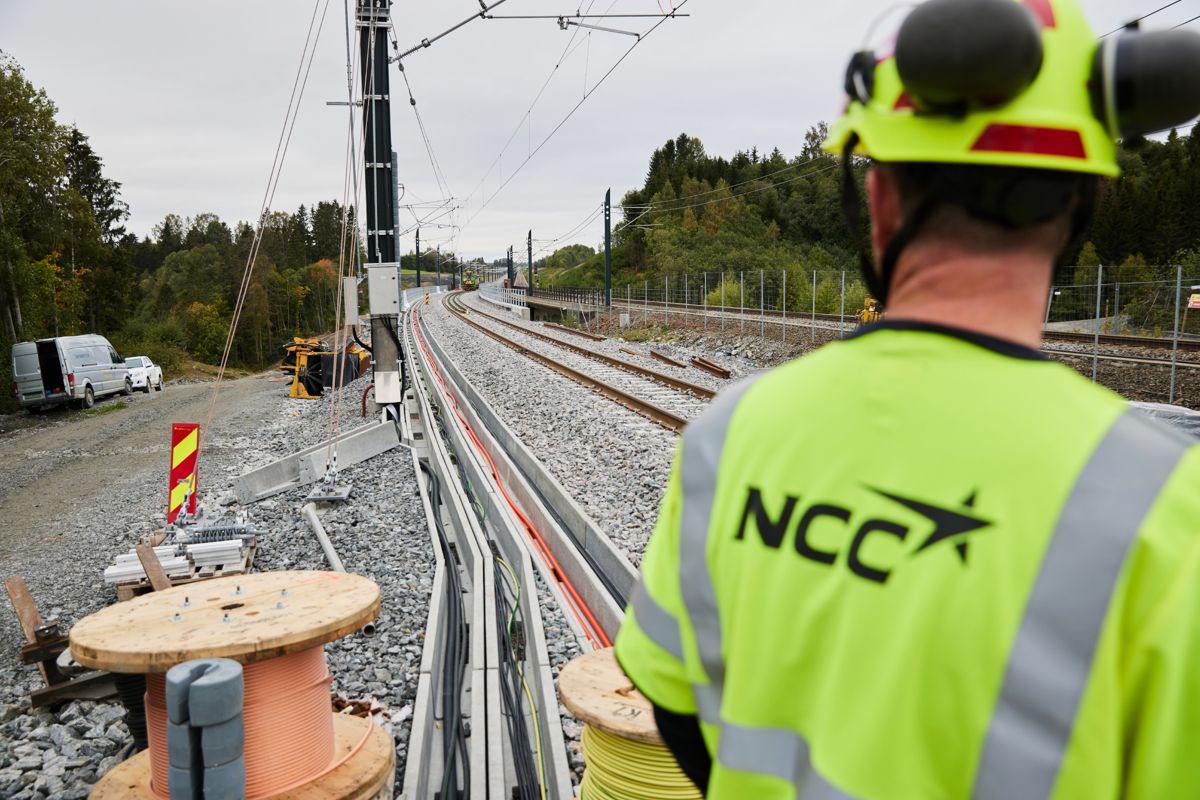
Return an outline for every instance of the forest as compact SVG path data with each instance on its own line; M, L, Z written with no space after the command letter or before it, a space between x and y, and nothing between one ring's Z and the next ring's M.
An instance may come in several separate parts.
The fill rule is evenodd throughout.
M54 101L29 81L18 63L0 52L0 350L7 355L11 342L85 332L105 334L123 354L148 355L176 375L191 360L214 364L220 359L244 270L260 222L262 239L231 353L231 364L258 369L278 361L284 341L332 329L336 306L338 254L344 215L352 227L353 215L336 200L321 200L293 211L272 210L260 221L225 221L210 213L169 214L142 238L125 229L130 210L84 131L57 123ZM826 273L814 291L821 311L841 296L834 277L843 269L854 275L863 232L851 233L842 219L838 162L819 148L827 129L822 122L805 133L798 154L787 158L780 149L741 151L730 157L708 155L700 139L682 133L652 152L643 185L626 193L614 215L614 284L618 289L699 272L787 271L787 307L807 308L813 299L812 272ZM1187 134L1124 142L1119 150L1123 176L1101 185L1094 221L1078 251L1070 254L1055 283L1086 285L1095 264L1115 269L1116 281L1148 284L1163 273L1156 265L1183 264L1192 278L1200 273L1200 126ZM559 248L538 262L541 285L601 286L603 255L581 243ZM1163 302L1128 288L1119 297L1120 311L1143 307L1142 323L1162 327ZM865 290L854 280L846 291L848 307L855 308ZM8 357L0 361L0 382L10 383ZM433 251L420 259L423 271L434 269ZM12 407L8 392L0 394L0 411ZM453 269L455 254L442 252L441 261ZM416 267L414 254L402 256L403 267ZM860 182L866 162L854 166Z
M765 154L756 149L736 153L732 158L709 155L699 139L683 133L652 152L643 186L626 193L621 203L622 221L614 227L613 286L662 285L662 277L675 278L689 272L789 271L788 307L806 309L811 299L804 274L827 272L827 286L818 286L817 297L835 298L832 273L846 269L856 276L860 243L844 223L840 204L842 175L837 160L819 149L828 128L821 122L806 133L799 153L789 159L777 148ZM1200 273L1200 124L1187 135L1171 132L1164 141L1140 139L1123 142L1119 150L1122 177L1102 183L1097 197L1095 218L1076 250L1065 254L1064 265L1055 283L1095 283L1095 265L1116 267L1115 278L1128 283L1165 274L1159 265L1183 264L1192 276ZM537 262L544 285L601 287L603 278L603 255L585 246L571 245ZM866 168L866 161L854 165L860 185ZM1125 300L1132 303L1138 298L1127 292ZM855 300L863 291L855 285Z
M27 79L17 62L0 55L0 351L4 352L0 380L9 385L11 342L94 331L108 337L122 354L151 356L171 377L192 360L211 364L219 362L255 232L254 223L225 221L212 214L168 215L145 238L126 230L129 208L121 198L121 184L105 175L103 160L80 129L58 124L54 102ZM231 365L260 368L279 361L282 344L296 335L311 335L331 330L334 324L338 263L344 209L336 199L289 211L271 211L262 221L262 239L231 354ZM10 410L12 399L8 391L0 395L0 410ZM434 255L431 251L421 266L432 271ZM411 253L404 257L404 267L416 266Z

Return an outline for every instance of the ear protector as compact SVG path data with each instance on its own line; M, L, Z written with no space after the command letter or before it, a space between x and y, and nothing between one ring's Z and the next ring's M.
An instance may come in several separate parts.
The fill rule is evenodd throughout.
M1093 62L1090 86L1093 112L1114 138L1149 134L1183 123L1200 113L1200 36L1190 31L1170 30L1140 32L1127 27L1120 35L1100 42Z
M1043 63L1042 27L1027 6L1013 0L927 0L907 15L898 32L895 45L896 68L917 113L963 116L972 108L1001 106L1017 97L1037 79ZM1147 134L1185 122L1200 114L1200 34L1178 30L1139 32L1131 26L1115 38L1101 40L1094 56L1089 86L1093 112L1115 138ZM876 53L865 49L853 55L846 71L845 88L849 97L866 105L873 99Z

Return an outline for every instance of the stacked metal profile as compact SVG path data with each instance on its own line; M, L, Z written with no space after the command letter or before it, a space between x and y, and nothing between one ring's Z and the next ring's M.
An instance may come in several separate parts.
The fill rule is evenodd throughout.
M241 562L245 558L244 541L239 538L213 542L189 544L174 544L153 548L165 574L169 577L185 576L209 568L214 568ZM114 563L104 570L104 580L108 583L122 583L144 579L146 575L136 551L131 551L114 556Z

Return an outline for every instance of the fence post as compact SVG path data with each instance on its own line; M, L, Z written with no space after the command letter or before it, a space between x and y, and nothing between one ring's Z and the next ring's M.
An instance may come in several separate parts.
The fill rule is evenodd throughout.
M644 296L643 298L644 314L643 326L649 326L649 312L648 308L649 304L648 297L648 279L646 279L644 285Z
M1115 285L1114 313L1113 317L1114 321L1113 334L1119 334L1121 318L1120 303L1120 284L1118 281Z
M839 338L844 338L845 300L845 273L844 269L841 273L841 304L839 328Z
M1173 404L1176 386L1179 341L1180 337L1180 316L1182 285L1182 265L1177 265L1176 295L1174 319L1170 385L1168 402Z
M689 303L689 288L688 273L685 272L684 277L685 281L684 302L685 309L684 312L684 325L687 326L689 319L689 311L688 307Z
M787 272L785 268L782 272L782 319L783 323L782 334L782 340L786 345L787 337L787 306L788 302L787 295L786 278Z
M703 327L706 332L707 326L707 272L702 273L703 279L703 292L704 292L702 300L703 304Z
M1097 382L1099 354L1100 323L1102 290L1102 279L1103 265L1097 266L1097 284L1095 313L1094 336L1094 345L1092 379L1093 383Z
M760 270L760 338L765 338L765 281L764 270Z
M669 276L664 276L664 294L663 298L664 320L664 327L669 326L668 313L669 285Z
M725 273L722 269L721 278L721 330L724 331L725 325Z
M810 333L811 343L815 344L816 316L816 299L817 277L816 269L813 271L812 288L812 320L810 328Z
M739 306L740 328L740 333L744 336L745 326L744 283L744 271L739 271Z

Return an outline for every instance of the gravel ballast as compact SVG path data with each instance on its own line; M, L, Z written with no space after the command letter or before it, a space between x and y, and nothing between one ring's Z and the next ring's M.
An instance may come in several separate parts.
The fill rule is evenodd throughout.
M635 565L639 564L665 488L677 436L643 417L530 360L456 319L438 302L422 307L422 318L447 355L513 431Z
M0 467L28 461L35 469L24 471L3 470L0 479L0 514L9 506L33 505L27 495L64 472L64 486L86 474L100 483L76 508L64 507L52 494L37 504L42 515L26 527L2 531L4 573L23 575L44 616L59 616L65 627L116 600L114 591L100 576L111 555L131 549L139 535L160 526L165 512L167 451L171 420L203 419L208 386L171 387L140 405L84 423L25 428L0 441ZM388 709L397 753L397 790L402 781L434 565L432 549L408 451L398 448L340 473L355 491L349 503L322 509L322 521L347 570L370 577L381 586L382 608L374 636L356 633L326 646L334 692L352 699L374 697ZM241 473L325 439L329 400L289 400L286 385L264 375L226 383L212 428L203 432L199 485L210 516L242 514L260 534L255 570L329 569L320 546L300 512L310 487L290 491L243 508L232 502L231 481ZM0 798L85 798L98 777L129 756L133 747L120 704L74 701L54 711L30 712L25 694L41 685L40 674L15 660L22 636L11 611L0 633ZM368 377L348 385L341 396L343 430L362 424L358 404ZM76 455L60 459L51 471L42 466L42 451L58 447L62 438L83 440Z

